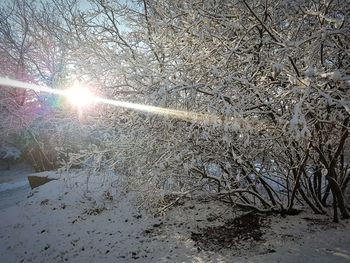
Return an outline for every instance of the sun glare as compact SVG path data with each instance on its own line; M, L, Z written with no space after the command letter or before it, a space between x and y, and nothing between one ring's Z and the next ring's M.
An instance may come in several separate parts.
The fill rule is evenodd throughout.
M75 105L79 107L87 106L89 104L93 101L93 96L91 92L89 90L78 85L74 85L74 86L65 91L65 96L67 97L71 104Z
M74 84L71 88L65 90L55 89L46 86L42 86L30 83L26 83L21 81L0 77L0 87L5 86L9 87L33 90L37 92L47 92L67 97L68 100L79 109L79 114L82 114L82 108L94 104L105 104L117 107L125 108L167 116L171 116L180 119L191 121L197 121L210 124L216 124L220 123L225 124L232 123L236 119L232 117L221 117L211 114L199 113L188 111L178 110L153 106L149 105L139 104L123 101L103 98L95 96L89 89L78 84Z

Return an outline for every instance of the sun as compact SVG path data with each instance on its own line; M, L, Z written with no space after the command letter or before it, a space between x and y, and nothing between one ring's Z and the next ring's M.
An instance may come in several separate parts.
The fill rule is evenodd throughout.
M70 88L66 90L65 91L65 96L67 97L71 104L72 104L79 107L83 107L89 105L93 100L93 96L91 92L86 88L83 87L79 85L75 85Z

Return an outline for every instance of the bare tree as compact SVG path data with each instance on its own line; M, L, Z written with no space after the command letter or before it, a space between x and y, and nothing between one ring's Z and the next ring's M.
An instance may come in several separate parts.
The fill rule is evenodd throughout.
M216 185L207 189L233 205L245 206L262 211L281 211L285 213L294 213L295 204L306 204L316 213L327 213L330 195L334 210L334 220L338 221L337 212L339 208L342 218L350 218L344 195L349 179L349 164L345 154L348 150L349 110L348 100L349 74L348 49L349 25L346 19L346 1L330 2L326 4L303 1L292 2L274 1L212 1L200 2L178 1L142 1L145 16L139 15L140 27L145 27L145 40L151 53L147 74L140 75L151 82L151 96L146 100L165 107L217 116L216 121L199 119L190 121L149 117L140 120L137 129L143 129L144 135L135 143L143 146L140 152L144 169L136 169L141 178L153 178L161 185L172 177L183 187L200 187L204 182ZM136 130L131 135L134 141L140 132ZM157 66L161 63L161 71Z
M56 0L41 8L35 20L45 34L21 34L22 39L38 40L44 53L48 48L42 40L49 31L53 37L53 55L60 55L66 67L64 81L80 79L97 87L97 92L108 98L152 105L182 111L176 117L136 112L104 106L97 107L92 117L98 116L98 126L105 134L85 152L87 158L98 154L97 160L128 175L132 183L154 190L148 191L150 198L154 198L155 189L187 192L195 189L204 191L234 206L246 207L263 212L297 213L296 209L306 205L316 213L329 213L329 205L333 211L334 221L338 221L338 212L344 218L349 218L348 200L346 194L350 179L349 160L349 28L347 0L323 2L305 1L257 1L253 0L167 1L89 1L90 5L82 9L76 0ZM20 64L20 53L31 50L31 41L21 47L17 43L12 49L17 59L12 59L14 65ZM36 52L29 52L32 63L44 75L48 72L55 72L56 65L48 66L54 70L44 70ZM46 15L54 11L62 20L53 23ZM85 160L83 155L71 155L71 160ZM3 25L4 36L8 32Z

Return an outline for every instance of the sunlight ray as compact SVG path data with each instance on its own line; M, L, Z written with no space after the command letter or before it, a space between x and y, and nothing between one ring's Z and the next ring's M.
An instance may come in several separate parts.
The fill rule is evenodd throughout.
M95 96L89 95L88 98L89 103L95 102L109 105L119 107L130 109L162 115L166 115L185 120L201 121L209 123L224 123L228 122L228 119L224 119L214 115L191 112L159 107L128 102L103 98ZM62 90L54 89L50 87L46 86L33 84L7 78L0 77L0 86L5 86L9 87L25 89L29 89L38 92L45 92L67 97L69 100L73 94L73 101L77 95L75 91L73 93L70 89L66 90ZM81 106L84 103L80 102L77 106Z

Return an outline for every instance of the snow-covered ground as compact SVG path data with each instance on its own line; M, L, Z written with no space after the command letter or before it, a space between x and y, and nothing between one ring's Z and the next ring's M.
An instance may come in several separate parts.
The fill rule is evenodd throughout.
M329 218L315 216L305 212L298 216L283 218L276 216L265 219L261 227L262 236L257 239L238 240L242 237L238 235L231 248L218 249L215 233L231 219L242 213L214 201L206 200L186 200L168 210L164 215L156 217L149 213L138 208L137 200L141 197L135 192L129 191L120 177L110 174L105 177L88 176L81 170L65 173L50 172L42 174L60 178L34 189L18 203L3 206L3 197L0 201L0 262L140 262L319 262L350 262L350 221L339 224L328 223ZM226 231L236 231L230 225ZM202 244L194 237L200 237Z
M0 210L9 207L13 206L17 203L25 199L29 193L31 188L30 189L29 183L27 177L28 174L33 173L33 169L24 164L20 163L12 166L10 170L6 169L6 165L0 165Z

